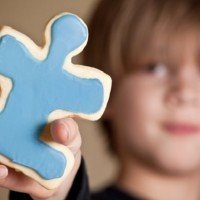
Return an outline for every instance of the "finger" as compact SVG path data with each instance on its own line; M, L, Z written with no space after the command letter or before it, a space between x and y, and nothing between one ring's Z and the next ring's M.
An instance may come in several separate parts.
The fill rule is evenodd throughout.
M0 187L2 187L6 188L10 190L16 191L24 193L27 193L31 195L36 196L39 198L46 198L51 197L54 191L52 190L48 190L32 179L19 172L17 172L13 169L9 168L9 170L7 167L7 172L8 172L7 176L4 178L0 179Z
M0 179L4 179L8 174L8 168L5 166L4 165L0 165Z
M70 118L67 118L63 119L57 120L51 123L51 134L54 140L59 143L66 145L73 153L76 153L79 148L80 148L81 144L81 138L78 126L76 122L72 119Z
M57 141L58 143L66 145L67 141L68 141L69 133L68 127L64 124L62 119L58 120L56 120L52 122L50 126L50 130L52 137L56 143Z

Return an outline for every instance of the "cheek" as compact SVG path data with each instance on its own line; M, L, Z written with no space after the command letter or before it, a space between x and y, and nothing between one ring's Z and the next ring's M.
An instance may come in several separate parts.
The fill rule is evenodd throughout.
M117 131L121 131L124 142L129 141L127 142L133 143L139 145L147 145L146 142L148 142L150 136L148 136L149 132L148 131L149 127L153 125L157 121L159 116L162 111L162 93L160 89L149 87L144 87L147 85L137 83L133 84L129 87L123 88L116 98L116 102L115 107L117 119L116 122Z

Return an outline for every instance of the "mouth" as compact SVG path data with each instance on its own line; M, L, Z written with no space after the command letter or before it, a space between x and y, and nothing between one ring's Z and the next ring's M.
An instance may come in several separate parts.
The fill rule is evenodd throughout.
M200 133L200 126L197 125L193 123L183 122L170 122L166 123L163 123L163 126L162 126L166 132L167 131L169 134L176 135L181 135L179 136L186 135L191 135L195 134Z

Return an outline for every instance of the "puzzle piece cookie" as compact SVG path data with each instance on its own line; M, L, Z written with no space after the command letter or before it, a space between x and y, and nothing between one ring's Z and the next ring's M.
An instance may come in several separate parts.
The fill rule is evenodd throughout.
M9 27L4 26L0 33L0 110L0 162L10 167L14 168L31 177L48 189L52 189L57 187L67 175L73 167L74 159L72 153L65 147L52 141L48 136L41 139L40 136L43 131L46 124L58 119L69 116L77 116L91 120L96 120L100 118L104 111L109 97L111 86L111 78L101 71L90 67L72 64L71 58L80 53L86 44L88 39L88 31L86 26L82 20L73 14L67 13L62 13L51 20L48 24L45 31L45 38L46 42L43 47L39 47L29 38L25 35Z

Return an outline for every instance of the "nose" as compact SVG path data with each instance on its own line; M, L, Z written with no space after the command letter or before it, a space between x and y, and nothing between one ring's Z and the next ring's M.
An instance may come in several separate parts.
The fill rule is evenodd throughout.
M194 104L198 103L200 94L200 74L190 68L182 68L178 70L177 71L174 75L172 75L170 86L170 90L168 93L168 101L175 106L179 106L185 104Z

